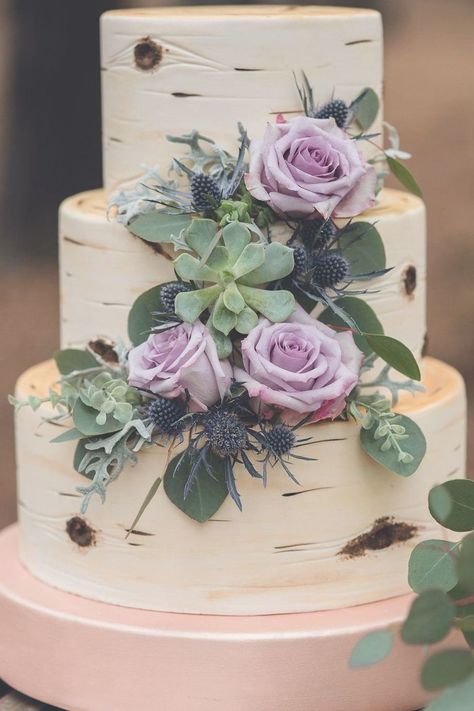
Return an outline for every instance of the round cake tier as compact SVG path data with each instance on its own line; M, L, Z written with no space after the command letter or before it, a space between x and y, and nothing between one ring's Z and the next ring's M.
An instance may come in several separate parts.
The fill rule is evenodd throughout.
M68 198L62 205L60 211L61 346L83 345L91 338L98 335L126 339L128 313L135 299L146 290L158 284L175 278L171 257L164 250L159 251L130 234L123 226L107 219L104 192L96 190ZM388 267L394 267L384 276L363 285L370 293L360 296L372 306L383 324L386 334L398 339L410 348L417 359L421 359L426 330L426 232L424 203L419 199L402 191L386 189L380 194L378 206L357 218L376 223L385 246Z
M164 173L177 147L165 137L187 133L194 129L218 142L223 148L235 152L240 121L253 139L262 134L268 121L274 122L278 112L291 116L303 111L294 78L304 71L314 88L317 104L327 101L333 96L351 102L368 86L382 96L383 66L382 27L380 14L370 10L339 8L268 6L225 7L157 8L146 10L119 10L106 13L101 21L104 184L107 190L114 190L141 175L144 164L159 164ZM379 133L383 127L381 110L370 132ZM373 149L367 141L360 147L369 154Z
M17 422L19 512L22 560L31 573L51 585L97 600L133 607L174 612L238 615L302 612L344 607L384 599L407 592L407 567L410 551L422 539L441 538L447 535L431 518L427 506L428 490L449 478L465 476L465 398L462 378L453 368L428 358L424 364L425 392L403 397L397 409L417 421L427 438L427 454L417 472L409 478L399 477L374 462L360 448L358 427L350 422L336 421L307 426L303 432L317 440L303 452L317 461L296 460L293 471L301 486L292 482L279 467L271 470L267 487L237 467L237 483L242 497L243 513L228 498L215 516L203 525L188 518L168 500L162 487L128 537L127 533L154 480L164 474L167 450L158 446L143 451L135 468L125 468L119 479L110 485L105 505L93 499L83 520L67 524L79 515L80 497L75 488L85 483L72 467L75 443L50 444L67 424L41 421L52 414L45 406L38 411L20 410ZM18 397L43 394L58 374L50 361L27 371L19 381Z

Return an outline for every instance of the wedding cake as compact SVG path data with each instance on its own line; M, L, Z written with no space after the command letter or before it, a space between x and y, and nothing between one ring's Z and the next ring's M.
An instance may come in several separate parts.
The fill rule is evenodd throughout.
M67 198L60 208L61 349L53 360L33 367L21 376L15 395L21 561L31 574L55 588L109 604L162 612L246 616L338 610L406 594L409 555L421 538L442 538L426 504L431 487L465 474L465 395L461 375L449 366L426 355L426 231L424 202L394 128L383 120L382 17L372 10L306 6L238 6L111 11L101 21L104 188ZM382 187L391 171L405 190Z

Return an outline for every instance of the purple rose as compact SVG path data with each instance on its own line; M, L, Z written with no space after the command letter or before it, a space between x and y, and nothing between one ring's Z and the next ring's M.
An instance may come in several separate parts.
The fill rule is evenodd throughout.
M250 148L250 167L245 179L246 187L255 199L268 203L278 214L299 217L305 217L318 213L326 219L330 217L353 217L374 205L375 199L376 174L374 168L365 162L358 149L356 141L348 136L346 132L338 127L333 119L318 119L306 117L299 117L286 122L268 125L262 141L252 141Z
M128 358L129 372L129 384L152 392L167 398L175 398L184 394L185 390L189 393L191 408L195 411L203 411L220 400L231 383L232 369L228 360L219 360L214 342L207 328L199 321L192 324L180 324L173 328L150 335L146 341L129 352Z
M234 378L243 383L251 397L259 398L263 406L274 406L284 411L283 420L294 421L309 413L314 413L313 421L337 417L343 411L347 397L357 383L363 355L355 345L351 332L337 332L309 316L298 306L287 322L274 324L263 318L242 342L242 352L243 368L234 368Z

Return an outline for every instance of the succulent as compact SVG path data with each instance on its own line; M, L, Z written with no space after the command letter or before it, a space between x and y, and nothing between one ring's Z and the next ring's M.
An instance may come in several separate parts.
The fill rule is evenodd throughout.
M233 348L228 334L234 329L241 334L248 334L257 323L259 313L275 322L284 321L294 309L294 295L286 290L269 291L258 286L276 281L290 274L294 268L293 249L276 242L270 243L252 242L250 231L242 223L233 222L220 231L214 221L195 219L184 234L185 243L199 256L193 256L189 253L183 253L174 261L176 274L185 281L197 283L202 286L192 291L179 293L175 300L175 312L184 322L193 323L208 308L210 313L207 325L214 338L220 358L227 357Z
M132 419L133 411L135 405L139 404L139 397L136 390L130 387L126 381L120 378L114 378L112 374L107 372L102 372L92 380L85 380L79 391L79 396L82 402L87 406L98 412L96 419L97 424L101 425L105 424L108 415L112 415L120 424L125 425Z

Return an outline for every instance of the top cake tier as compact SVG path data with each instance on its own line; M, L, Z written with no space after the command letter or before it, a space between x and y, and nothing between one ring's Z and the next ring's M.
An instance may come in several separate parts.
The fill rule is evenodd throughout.
M187 133L194 128L216 140L223 147L235 151L239 121L245 126L250 137L261 136L266 123L275 121L280 112L290 116L303 112L294 77L300 81L304 70L315 91L315 102L322 103L335 96L351 103L365 87L373 88L381 98L383 74L382 24L380 14L370 10L308 6L257 6L249 7L220 7L168 8L111 11L101 17L104 184L108 193L141 176L144 165L159 165L165 173L176 147L165 136ZM371 132L381 131L382 117L381 110ZM364 151L371 151L370 145L364 141Z

